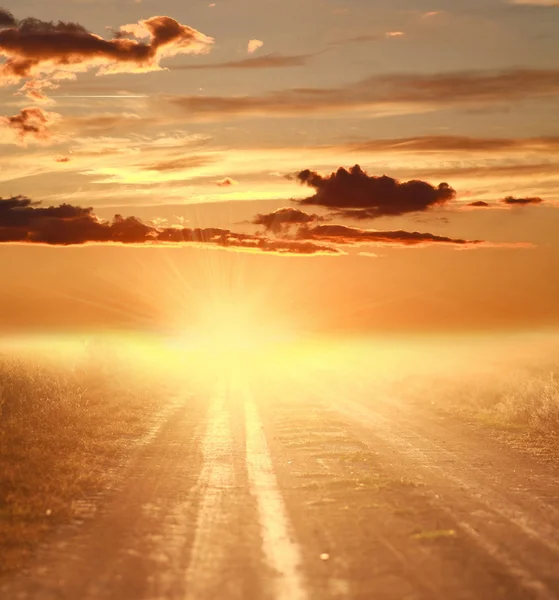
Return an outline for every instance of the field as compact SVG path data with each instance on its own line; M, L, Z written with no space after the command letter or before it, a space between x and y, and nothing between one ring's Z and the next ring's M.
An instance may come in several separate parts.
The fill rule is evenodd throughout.
M457 535L459 521L440 519L423 497L425 487L442 485L434 480L416 481L407 439L414 439L432 465L443 459L434 445L441 441L450 452L457 435L465 438L455 449L458 464L466 467L470 451L485 457L494 452L490 439L496 437L528 454L551 455L559 425L559 346L555 335L523 334L515 336L420 339L309 341L269 356L261 356L262 364L236 351L218 357L214 351L203 357L180 345L162 346L108 340L51 344L48 340L4 346L0 355L0 576L20 569L52 529L77 520L84 501L102 504L130 460L150 476L165 470L153 491L175 497L174 481L185 487L195 473L207 474L200 464L232 459L229 450L219 456L222 419L229 418L234 441L238 426L245 419L248 433L254 418L232 383L251 386L270 441L270 451L279 457L278 477L289 499L290 475L282 472L282 463L301 469L295 479L309 506L324 512L326 501L349 506L356 491L356 514L388 509L387 519L402 519L402 544L449 544ZM146 435L157 427L158 419L166 422L168 428L145 461L138 452ZM231 398L215 413L215 386L226 373L232 380L224 386ZM131 490L128 508L115 504L115 523L123 522L122 510L141 512L143 505ZM208 447L197 445L199 427L208 420ZM390 444L405 458L401 470L392 463ZM185 410L175 419L170 411L179 399ZM137 494L146 493L146 506L151 504L148 478ZM185 452L181 460L169 460L169 452ZM237 454L246 450L241 433ZM202 499L196 509L203 512L205 504ZM507 462L498 476L506 477Z
M0 357L0 572L10 571L21 565L47 531L54 526L68 521L75 515L79 501L105 491L112 481L114 472L134 443L146 433L167 401L169 394L161 380L131 367L116 356L109 345L97 344L72 345L66 352L44 345L31 344L4 351Z
M469 349L463 354L458 353L453 360L454 366L440 369L434 368L431 373L404 378L393 383L392 392L404 400L430 404L435 408L477 421L497 431L509 433L513 442L515 436L535 440L540 439L542 443L552 444L559 429L559 347L556 336L538 335L520 335L501 338L498 343Z

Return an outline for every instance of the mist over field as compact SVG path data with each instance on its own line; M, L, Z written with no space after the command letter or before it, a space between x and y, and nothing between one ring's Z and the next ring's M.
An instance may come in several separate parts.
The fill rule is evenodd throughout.
M431 412L461 415L509 433L520 432L528 438L556 434L559 418L559 334L554 331L529 332L523 331L489 335L389 336L334 338L323 337L258 339L254 344L226 344L223 339L203 339L185 330L180 337L159 337L127 333L87 334L72 336L15 336L4 339L0 347L0 412L3 422L0 430L3 531L9 545L1 545L4 569L13 568L27 552L29 539L21 530L27 527L32 540L54 525L72 519L75 503L102 490L107 481L106 468L115 468L169 407L198 395L210 397L217 377L240 379L255 394L264 397L273 390L277 395L276 404L304 404L306 395L346 410L356 398L364 398L369 405L382 404L397 412L416 405Z

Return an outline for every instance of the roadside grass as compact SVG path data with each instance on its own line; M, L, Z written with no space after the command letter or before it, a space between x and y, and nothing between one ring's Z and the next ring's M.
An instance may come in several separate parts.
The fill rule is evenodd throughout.
M476 374L467 376L456 375L424 382L413 391L413 395L420 395L437 407L468 417L472 417L489 426L511 432L524 432L542 435L555 434L559 429L559 368L518 368L502 372L497 370L493 372ZM404 390L401 395L405 397L410 397L410 390Z
M31 554L49 529L72 518L74 503L106 489L130 443L146 432L163 404L166 395L161 385L107 358L85 356L69 365L42 357L15 357L11 355L0 355L0 575L20 567Z
M371 339L353 352L349 349L335 358L337 367L326 369L315 379L319 395L335 406L344 402L344 398L362 398L372 405L378 402L404 412L408 404L426 408L441 409L451 414L477 420L493 428L508 432L550 437L559 430L559 330L526 331L463 335L434 336L432 340L416 337L404 338L393 343L385 339Z

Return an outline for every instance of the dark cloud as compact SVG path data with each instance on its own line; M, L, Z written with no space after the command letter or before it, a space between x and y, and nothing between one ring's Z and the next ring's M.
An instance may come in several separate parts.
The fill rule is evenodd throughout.
M11 12L3 8L0 8L0 28L4 28L17 26L17 21Z
M295 55L284 55L277 53L271 53L266 55L251 57L241 60L201 65L183 65L173 66L171 70L195 70L218 69L257 69L280 68L305 66L309 58L314 55L309 54Z
M374 111L384 114L392 110L414 112L418 110L436 110L441 108L452 107L483 109L489 106L507 104L518 101L559 96L559 70L510 69L498 71L463 71L438 74L421 74L413 73L377 75L342 87L320 88L307 87L279 90L251 96L211 96L207 95L167 96L168 103L187 113L189 118L208 119L227 119L247 115L259 117L289 117L295 115L311 115L335 113L345 110L352 111L359 109Z
M478 208L482 208L489 207L489 205L487 202L483 201L475 201L470 203L466 206Z
M538 197L517 198L510 196L508 196L501 201L508 205L514 206L515 205L520 206L524 205L539 204L543 202L542 198Z
M422 246L436 244L443 244L463 246L470 245L477 245L484 242L477 240L468 240L435 235L430 233L411 232L399 230L395 231L378 231L332 224L325 224L312 227L302 227L299 232L298 237L302 239L342 244L392 245L409 246Z
M255 215L254 223L265 225L267 233L273 232L275 237L260 233L242 233L223 228L188 228L180 226L159 226L156 222L146 223L134 216L127 217L117 214L110 220L99 219L92 208L65 204L47 207L24 196L0 199L0 243L42 244L60 246L108 243L130 245L195 245L239 251L260 252L294 256L309 255L344 255L344 245L420 247L442 245L469 248L492 245L486 242L404 230L382 231L332 224L316 223L322 220L320 216L307 214L292 208L279 209L275 214L281 225L271 220L271 215ZM526 244L501 244L492 246L526 247Z
M385 175L380 177L370 176L357 165L348 170L341 167L334 173L324 176L308 169L297 173L296 178L300 183L315 189L315 195L299 201L303 205L313 205L322 206L335 211L341 216L358 219L364 219L400 215L427 210L432 207L445 204L454 198L457 193L446 183L442 183L435 187L424 181L414 180L402 183Z
M285 207L270 213L255 215L252 223L258 225L263 225L266 230L275 234L286 233L292 226L297 225L307 224L324 220L324 218L314 214L309 214L297 209L290 207Z
M17 196L6 199L0 199L0 243L21 243L58 245L63 246L91 243L148 244L198 244L233 249L295 255L330 254L341 254L340 250L330 245L317 243L307 240L274 240L256 235L239 233L219 228L195 228L171 227L161 228L146 224L137 218L115 215L112 221L105 221L98 218L90 207L80 207L64 204L59 206L41 207L39 203L23 196Z
M0 128L9 134L7 141L3 135L4 141L26 144L28 141L45 142L51 138L50 125L56 121L59 116L58 114L45 111L37 107L28 107L20 110L19 114L9 117L0 117Z
M48 84L39 84L39 90L52 86L52 82L72 78L74 74L92 69L99 74L145 72L161 69L159 62L164 58L184 54L204 52L214 40L196 30L166 16L155 16L134 24L122 26L113 39L107 40L91 33L80 24L69 22L49 22L29 17L8 28L0 29L0 55L5 60L0 66L0 83L12 84L26 78L41 82L48 81ZM30 85L29 93L37 93L37 85ZM146 37L148 42L140 41Z
M153 239L154 230L133 217L126 219L117 214L111 223L101 221L93 214L93 209L63 204L59 206L43 207L26 197L19 196L7 199L0 199L0 242L23 242L61 245L82 244L88 242L105 242L112 241L126 243L141 243Z

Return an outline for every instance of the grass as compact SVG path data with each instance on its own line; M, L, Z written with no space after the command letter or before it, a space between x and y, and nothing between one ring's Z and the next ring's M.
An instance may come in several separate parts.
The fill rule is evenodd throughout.
M424 383L422 395L437 407L474 417L487 425L512 431L529 432L540 434L555 434L559 429L559 369L547 368L512 368L504 372L497 371L466 377L458 375ZM410 389L402 394L409 397Z
M52 526L72 519L74 502L105 489L131 442L145 433L162 404L163 389L116 364L108 357L93 356L89 354L67 365L38 357L0 356L0 574L20 567Z

